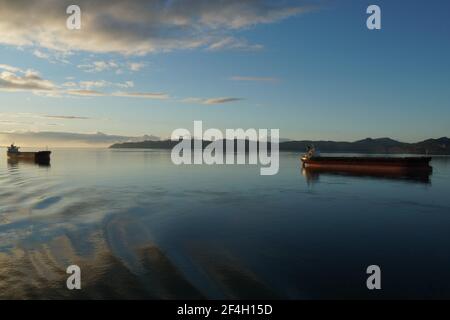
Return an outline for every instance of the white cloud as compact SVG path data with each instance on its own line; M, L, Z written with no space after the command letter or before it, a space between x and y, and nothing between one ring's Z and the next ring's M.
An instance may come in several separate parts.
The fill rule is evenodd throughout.
M201 104L205 99L194 97L187 97L189 98L182 99L181 102L185 103L194 104L200 103Z
M193 104L198 104L211 105L229 103L233 102L237 102L243 100L242 98L228 97L210 98L206 99L204 98L190 97L182 100L181 101L181 102Z
M67 87L74 87L78 86L78 84L72 81L67 81L69 82L64 82L62 85L62 86Z
M50 52L44 52L38 49L33 50L33 55L41 59L43 59L47 60L52 63L60 62L61 63L70 63L67 59L67 57L72 54L69 52L54 52L56 51Z
M20 68L15 67L8 65L4 64L0 64L0 69L1 69L11 72L15 73L20 72L22 72Z
M120 68L119 67L119 65L115 62L111 60L112 61L95 61L91 63L78 65L77 67L83 70L83 71L91 73L95 72L99 72L111 70Z
M124 69L133 72L137 72L144 68L147 65L143 62L124 62L122 63L111 60L109 61L103 61L94 61L90 63L81 64L77 66L80 70L81 69L86 72L91 73L101 72L108 71L113 71L117 74L124 74Z
M104 80L90 80L86 81L79 81L78 83L73 81L65 82L61 85L64 87L74 88L85 89L100 88L111 87L130 88L134 87L134 82L132 81L126 81L122 83L117 83L111 82Z
M56 89L56 85L52 82L48 80L42 79L36 71L30 70L20 71L16 73L10 71L6 71L0 72L0 90L7 91L47 91L52 91Z
M37 95L52 97L60 97L65 95L76 96L94 97L109 96L156 99L169 99L169 95L165 93L137 92L117 92L109 93L93 90L97 88L111 87L130 88L134 87L133 81L126 81L122 83L114 83L103 80L92 81L66 82L59 87L49 80L42 79L36 71L32 70L27 70L19 72L22 73L18 75L9 71L4 71L0 72L0 90L7 91L30 91ZM9 66L2 69L17 70L21 70L17 68ZM62 89L63 86L68 89Z
M272 23L310 10L311 6L301 4L298 0L275 1L271 0L232 0L222 1L200 0L169 1L165 0L128 0L110 0L107 5L102 1L78 0L77 4L82 8L82 19L81 30L68 30L65 25L67 2L58 0L33 1L21 0L0 0L1 13L0 26L0 44L23 47L32 46L60 52L83 51L101 53L111 52L129 55L204 47L213 50L232 48L242 49L249 44L245 41L233 38L240 30L260 24ZM257 46L249 46L254 49L261 48Z
M37 71L29 69L24 71L17 67L6 65L0 65L0 91L30 91L37 95L52 97L74 96L89 97L96 97L109 96L135 98L152 99L165 100L170 99L170 94L162 92L126 92L122 91L112 92L105 92L99 91L96 89L109 87L110 88L118 87L124 89L128 89L134 87L134 81L126 81L122 83L115 83L103 80L67 81L58 86L49 80L43 79ZM209 105L229 103L243 100L242 98L228 97L221 97L217 98L187 98L181 101L187 103L195 103ZM2 70L13 70L18 72L16 73L9 71L1 71Z
M49 55L37 49L35 51L34 49L33 55L34 55L39 58L44 59L48 59L49 57Z
M79 86L82 88L90 89L91 88L100 88L105 87L110 85L111 83L104 80L100 80L96 81L81 81L79 82Z
M231 49L235 50L250 51L254 51L263 49L263 46L259 44L251 44L245 39L237 39L233 37L228 37L221 39L213 43L208 46L207 50L212 51L225 50L225 49L229 50Z
M116 86L123 88L130 88L134 87L134 82L132 81L126 81L123 83L116 83Z
M169 94L164 93L160 93L142 92L116 92L112 94L114 95L112 96L125 97L143 98L150 99L156 99L165 100L170 98Z
M135 72L139 71L143 68L145 67L145 63L139 62L128 62L127 65L130 71Z
M66 91L67 94L77 96L98 97L96 96L105 96L105 94L101 92L95 90L83 89L79 89L77 90L70 90Z

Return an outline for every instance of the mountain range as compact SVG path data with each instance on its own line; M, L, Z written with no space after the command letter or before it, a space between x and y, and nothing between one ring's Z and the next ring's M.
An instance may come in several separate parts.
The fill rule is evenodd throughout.
M297 141L286 141L278 143L280 151L287 151L304 152L309 145L313 145L322 152L329 153L358 153L381 154L423 154L446 155L450 155L450 139L446 137L435 139L429 139L414 143L401 142L390 138L376 138L378 139L368 138L352 142L320 141L305 140ZM165 149L172 149L179 141L163 140L159 141L153 141L131 142L119 143L113 144L110 148L118 149L123 148ZM203 147L211 142L209 141L202 141ZM248 145L248 140L245 144Z

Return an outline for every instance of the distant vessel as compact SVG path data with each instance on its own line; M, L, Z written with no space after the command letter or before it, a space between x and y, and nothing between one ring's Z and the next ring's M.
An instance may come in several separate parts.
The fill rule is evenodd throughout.
M366 156L358 157L336 157L322 156L316 151L314 147L308 147L307 153L303 155L301 159L305 168L325 168L329 170L333 170L359 172L372 172L376 171L381 172L401 172L406 173L420 171L430 171L433 169L429 164L432 158L430 157L370 157Z
M14 160L24 160L33 161L36 163L40 163L45 164L50 162L50 157L51 151L26 152L22 152L18 150L21 149L13 144L11 144L11 145L7 150L7 155L9 159Z

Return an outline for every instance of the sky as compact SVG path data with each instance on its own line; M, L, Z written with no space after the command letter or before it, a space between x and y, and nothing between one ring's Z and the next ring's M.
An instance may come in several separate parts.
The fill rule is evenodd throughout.
M0 144L9 144L11 139L23 145L46 144L87 144L91 141L108 143L148 136L166 138L177 128L193 129L193 120L202 120L204 128L253 128L280 129L280 137L294 139L354 141L368 137L388 137L407 142L450 136L450 2L443 0L419 1L345 0L337 1L255 0L239 1L200 0L108 1L82 0L76 1L46 0L33 2L0 0ZM81 30L69 30L66 26L66 7L76 3L81 9ZM367 7L376 3L381 9L381 30L370 30L366 27Z

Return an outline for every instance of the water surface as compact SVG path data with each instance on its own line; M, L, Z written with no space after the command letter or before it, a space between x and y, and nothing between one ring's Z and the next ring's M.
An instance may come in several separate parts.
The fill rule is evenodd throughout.
M149 298L160 299L183 298L264 298L297 299L346 298L450 298L450 157L437 157L432 160L433 175L425 177L359 176L343 174L302 172L297 153L280 153L280 174L273 176L259 176L259 166L216 165L176 166L171 163L169 150L123 150L61 149L53 150L51 166L47 167L28 163L8 163L2 148L0 160L0 298ZM366 267L373 263L382 268L382 290L374 292L366 289ZM73 264L80 265L82 272L82 291L69 291L66 287L66 267Z

